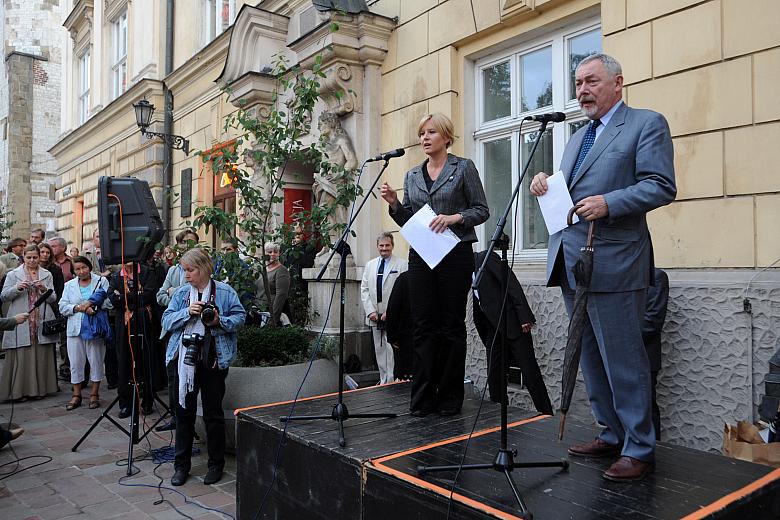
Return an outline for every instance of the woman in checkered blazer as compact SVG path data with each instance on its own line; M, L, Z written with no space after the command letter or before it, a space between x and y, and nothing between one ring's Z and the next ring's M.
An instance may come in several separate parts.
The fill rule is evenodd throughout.
M405 174L403 201L399 201L396 191L385 182L381 189L382 197L388 202L391 216L398 225L402 225L427 203L437 215L430 224L431 229L438 233L450 228L460 239L460 243L432 270L412 248L409 254L409 279L411 290L411 305L414 318L414 371L410 409L413 416L424 416L436 411L441 415L454 415L460 412L464 395L463 382L465 373L466 337L465 317L467 296L474 267L472 244L478 240L473 227L487 221L489 214L485 194L477 169L472 161L447 153L454 139L453 123L447 116L438 113L425 116L419 123L418 132L420 143L428 159Z

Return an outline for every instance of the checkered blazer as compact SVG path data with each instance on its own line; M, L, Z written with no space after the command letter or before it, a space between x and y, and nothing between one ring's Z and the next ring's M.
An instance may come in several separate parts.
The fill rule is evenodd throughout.
M448 154L447 162L429 192L426 185L423 173L423 163L408 171L405 176L403 200L395 212L390 209L390 215L400 227L426 203L438 214L450 215L460 213L464 219L463 223L451 226L450 229L464 242L476 242L477 238L474 227L486 221L490 215L483 187L477 170L472 160Z

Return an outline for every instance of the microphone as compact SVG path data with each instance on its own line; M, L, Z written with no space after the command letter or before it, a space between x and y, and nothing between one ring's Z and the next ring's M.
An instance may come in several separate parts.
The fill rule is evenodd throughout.
M37 308L44 303L49 296L54 292L53 289L47 289L34 303L32 307L30 308L28 312L31 312Z
M386 161L392 158L400 157L405 155L405 148L398 148L376 156L367 160L366 162Z
M566 115L561 112L553 112L530 116L527 118L534 121L543 122L562 122L566 119Z

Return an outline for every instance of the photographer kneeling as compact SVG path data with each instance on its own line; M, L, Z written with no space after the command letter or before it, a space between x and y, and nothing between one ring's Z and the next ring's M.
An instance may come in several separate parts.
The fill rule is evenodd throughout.
M229 285L212 279L213 264L207 253L202 248L195 248L186 252L180 259L187 283L176 290L162 318L162 335L171 332L166 353L166 364L175 363L175 384L178 389L179 401L176 407L176 425L174 475L171 480L172 485L179 486L186 482L190 470L198 390L202 390L201 399L207 438L208 468L203 484L213 484L221 479L225 461L225 426L222 404L228 367L235 357L237 348L236 331L244 325L246 313L237 294Z

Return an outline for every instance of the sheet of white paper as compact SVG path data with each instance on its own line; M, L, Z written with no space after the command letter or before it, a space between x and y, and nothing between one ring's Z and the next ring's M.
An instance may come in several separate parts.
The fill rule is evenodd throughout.
M574 206L562 171L558 171L553 175L547 178L548 191L543 195L537 198L548 232L551 235L558 232L567 227L567 222L566 222L568 211ZM578 215L574 214L572 220L574 224L579 221Z
M457 235L449 229L441 233L437 233L431 230L429 226L432 220L437 216L427 203L411 217L402 227L400 232L410 245L425 261L432 270L460 241Z

